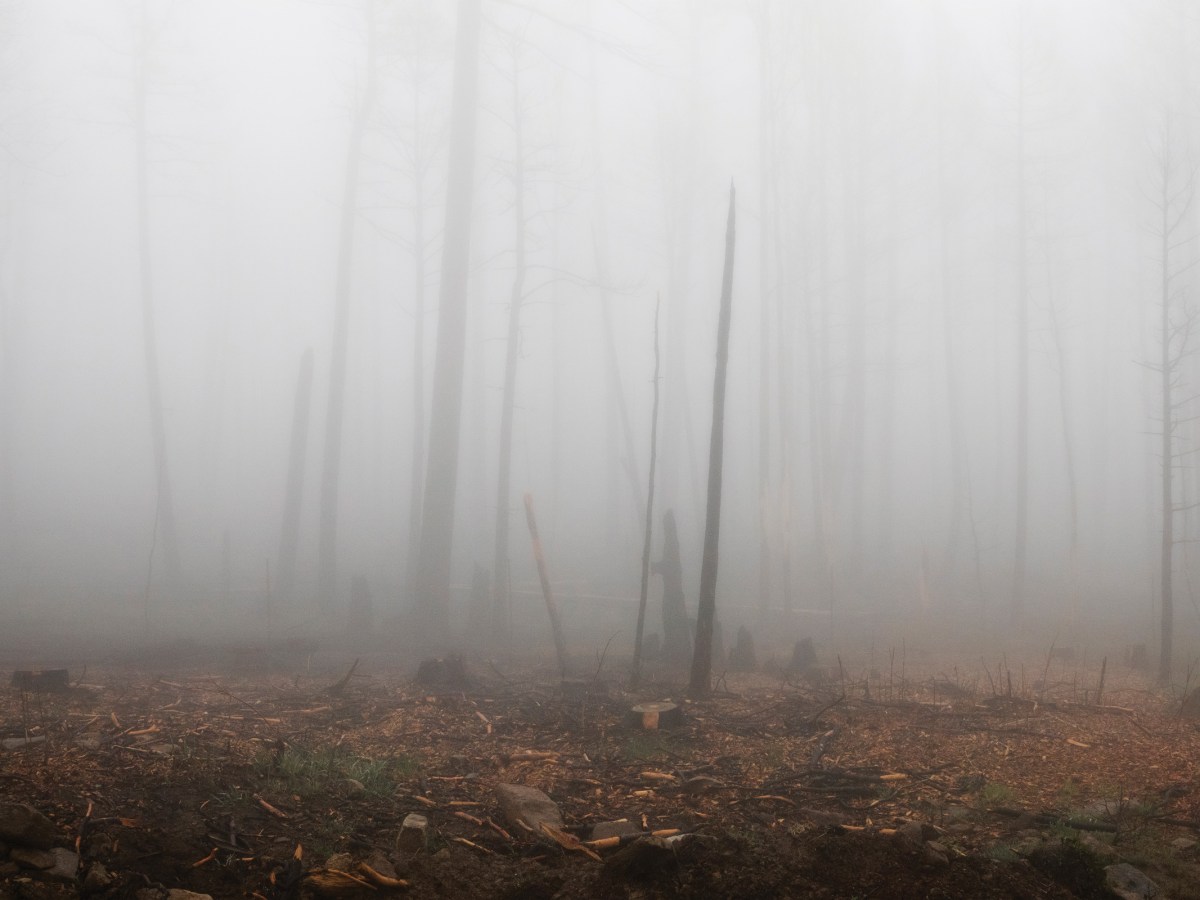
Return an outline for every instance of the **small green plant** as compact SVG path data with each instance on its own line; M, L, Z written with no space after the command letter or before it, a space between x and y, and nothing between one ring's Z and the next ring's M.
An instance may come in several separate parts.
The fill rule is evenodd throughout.
M1000 806L1012 803L1016 798L1015 792L1009 786L989 781L982 789L980 793L980 799L986 806Z
M288 747L281 751L277 750L260 754L254 759L253 768L259 778L276 783L282 788L302 796L320 794L341 788L351 781L361 785L363 791L371 795L386 796L394 792L397 780L410 777L419 770L419 762L416 757L406 754L388 758L374 759L343 754L335 747L316 751L298 747Z

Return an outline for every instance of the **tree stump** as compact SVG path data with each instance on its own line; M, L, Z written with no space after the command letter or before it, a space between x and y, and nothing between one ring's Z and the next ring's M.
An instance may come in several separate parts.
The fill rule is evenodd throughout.
M24 670L14 670L11 681L12 686L22 690L41 692L66 692L69 688L69 676L67 668L60 669Z
M625 716L625 725L630 728L645 730L656 730L662 728L673 728L683 724L683 716L682 711L677 704L667 701L649 701L636 704L630 707Z

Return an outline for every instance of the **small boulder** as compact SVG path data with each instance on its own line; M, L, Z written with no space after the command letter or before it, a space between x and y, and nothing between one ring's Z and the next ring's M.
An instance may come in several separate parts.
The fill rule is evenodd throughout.
M526 828L540 835L542 823L559 830L563 828L563 821L559 808L543 791L527 786L501 783L496 786L496 793L503 813L507 821L517 829Z
M114 877L102 863L94 862L88 869L83 881L83 893L99 893L108 889L114 883Z
M23 868L37 870L45 870L54 866L56 859L55 855L51 850L47 850L25 847L16 847L10 851L10 859Z
M428 848L429 842L429 828L427 816L417 813L410 813L404 819L396 841L396 849L400 854L408 855L425 852Z
M62 841L62 836L57 826L43 814L27 804L13 803L0 803L0 840L20 846L49 849Z
M1108 888L1123 900L1146 900L1160 896L1160 890L1157 885L1143 873L1128 863L1119 863L1105 867L1105 871Z
M10 738L0 741L0 745L6 751L13 751L43 743L47 738L43 735L38 736Z

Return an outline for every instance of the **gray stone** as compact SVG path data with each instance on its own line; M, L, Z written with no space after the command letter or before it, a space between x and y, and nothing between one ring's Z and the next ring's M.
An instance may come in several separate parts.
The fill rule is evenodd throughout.
M104 891L112 885L114 878L102 863L94 862L89 868L83 880L83 889L85 893L96 893Z
M410 813L404 819L396 841L396 848L399 853L407 855L424 852L428 849L429 841L429 829L427 816L417 813Z
M42 743L46 740L45 735L41 736L10 738L0 741L0 745L6 751L13 751Z
M10 855L11 860L24 868L38 870L47 876L56 880L72 882L76 879L79 865L79 856L72 851L58 846L49 850L20 847L13 850Z
M1127 863L1119 863L1105 867L1107 887L1124 900L1146 900L1160 896L1160 891L1157 885L1139 870Z
M182 889L175 888L168 890L166 900L213 900L212 895L198 893Z
M501 783L496 786L496 793L503 813L507 821L518 829L525 828L540 834L543 823L555 829L562 829L563 821L558 807L543 791L527 786Z
M332 854L326 861L325 868L340 871L348 872L352 870L354 866L354 860L351 854L343 852Z
M1184 837L1180 837L1171 842L1171 848L1177 852L1187 852L1193 850L1197 845L1197 841Z
M0 839L12 844L43 849L48 849L61 842L62 836L56 825L37 810L25 804L13 803L0 803Z
M949 865L949 852L946 846L936 841L929 841L925 844L924 853L924 857L926 862L939 867L944 867Z
M597 823L591 830L591 840L600 840L615 837L620 837L640 834L642 829L627 820L620 820Z
M76 736L75 741L76 745L85 750L92 751L100 750L104 743L104 739L102 735L95 733L87 733Z
M56 862L55 854L51 850L47 850L24 847L16 847L10 853L10 859L23 868L38 870L47 870L54 866Z
M50 851L54 857L54 864L45 873L48 877L67 882L74 882L77 877L80 861L79 855L70 850L59 846Z

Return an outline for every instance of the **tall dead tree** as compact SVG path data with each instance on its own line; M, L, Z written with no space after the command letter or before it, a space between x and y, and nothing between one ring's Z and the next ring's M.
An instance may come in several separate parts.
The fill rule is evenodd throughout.
M661 302L656 300L654 327L654 368L648 487L647 493L639 604L631 679L631 684L636 686L640 678L642 657L642 646L651 564L652 530L657 452L657 433L660 391L659 386L660 372L659 317Z
M156 478L155 543L161 542L167 580L177 587L182 581L182 570L168 455L165 418L159 360L151 242L151 222L149 188L149 106L150 75L154 65L154 46L157 35L149 14L147 0L142 0L139 9L139 45L134 57L134 127L136 166L136 202L137 260L142 319L143 354Z
M1173 558L1175 543L1175 517L1183 507L1176 499L1174 477L1181 455L1176 443L1176 434L1184 419L1180 410L1190 399L1181 396L1185 375L1184 368L1196 319L1196 309L1184 298L1181 277L1197 263L1192 250L1191 258L1180 260L1177 251L1188 247L1192 240L1190 215L1193 202L1197 167L1180 147L1171 116L1167 113L1162 124L1156 162L1156 220L1152 229L1157 240L1159 273L1158 358L1150 367L1159 374L1160 462L1161 513L1162 536L1160 559L1160 655L1158 677L1159 683L1168 684L1171 678L1174 623Z
M1027 68L1023 5L1018 3L1016 126L1016 177L1015 181L1016 221L1016 381L1016 423L1015 546L1010 611L1013 621L1019 620L1023 612L1025 589L1028 521L1029 423L1030 377L1029 346L1029 279L1027 255L1028 231L1026 204L1026 86Z
M305 350L300 363L295 392L284 510L283 514L278 564L278 595L284 604L292 599L295 588L299 533L307 452L313 375L313 352L310 348Z
M421 540L414 601L419 637L434 641L443 640L447 634L454 518L457 489L459 444L464 368L471 230L471 205L474 190L481 0L459 0L452 99L443 248L439 294L438 330L429 431L429 451L422 510Z
M689 690L694 697L707 695L710 689L721 506L723 463L723 434L735 242L735 190L731 183L727 224L725 254L718 327L710 443L706 517L696 631Z
M365 38L365 80L362 94L355 109L344 163L335 284L333 329L326 413L319 515L317 592L319 604L326 607L333 604L337 595L337 528L349 331L352 273L358 211L359 173L365 140L378 89L376 58L376 38L373 10L374 0L364 0Z
M507 633L510 611L510 561L509 557L510 483L512 460L512 441L517 369L520 352L520 319L527 275L526 154L520 76L519 43L514 37L512 51L512 100L513 160L511 178L514 195L514 263L513 280L510 291L505 364L500 426L494 539L493 598L493 638Z

